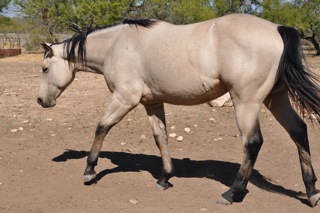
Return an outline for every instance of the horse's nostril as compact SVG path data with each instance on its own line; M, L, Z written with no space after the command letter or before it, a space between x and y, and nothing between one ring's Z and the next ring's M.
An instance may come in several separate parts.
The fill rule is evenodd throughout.
M37 98L37 103L42 106L43 102L41 98Z

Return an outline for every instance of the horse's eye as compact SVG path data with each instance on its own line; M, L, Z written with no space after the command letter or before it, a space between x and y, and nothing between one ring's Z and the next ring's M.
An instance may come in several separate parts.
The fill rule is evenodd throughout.
M48 68L42 68L42 72L44 73L48 72Z

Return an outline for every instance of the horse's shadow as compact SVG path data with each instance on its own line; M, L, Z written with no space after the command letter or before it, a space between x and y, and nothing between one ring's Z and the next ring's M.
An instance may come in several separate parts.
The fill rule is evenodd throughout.
M172 160L175 167L175 177L184 178L208 178L219 182L229 187L231 186L240 167L240 164L214 160L208 160L198 161L187 158L181 159L177 159L173 158ZM98 173L94 181L97 182L102 179L105 175L118 172L134 172L147 171L156 179L160 178L162 162L160 157L151 155L139 154L134 154L123 152L101 152L99 158L109 158L113 164L117 165L117 167L110 169L106 169ZM259 171L254 170L250 179L250 182L261 189L271 192L291 197L298 200L304 204L309 205L309 203L304 193L285 188L272 182L272 181L263 176ZM73 159L80 159L88 156L88 152L84 151L67 150L62 154L52 159L55 162L62 162Z

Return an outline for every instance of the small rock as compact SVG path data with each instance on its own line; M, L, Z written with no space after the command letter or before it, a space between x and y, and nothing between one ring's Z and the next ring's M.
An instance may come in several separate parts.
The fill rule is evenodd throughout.
M231 137L240 137L240 134L238 132L237 134L235 134Z
M176 133L172 133L168 135L170 136L168 137L174 138L178 135Z
M177 139L177 141L181 142L182 140L183 142L183 136L178 136Z
M57 135L55 134L51 134L51 137L55 137Z
M19 127L18 129L19 131L23 131L25 129L23 127Z
M140 139L143 140L147 137L145 135L141 135Z
M45 120L49 121L52 121L52 118L48 118Z
M24 120L23 123L25 124L29 122L29 120Z
M218 141L223 139L222 138L215 138L214 141Z
M14 133L18 132L18 129L12 129L11 132Z
M175 129L175 126L171 126L170 129L173 130Z
M188 133L192 131L191 130L190 128L184 128L184 131Z
M137 204L139 202L135 199L130 199L129 202L133 204Z
M121 142L121 143L119 144L123 146L127 144L125 142Z
M127 119L128 122L130 122L134 119L129 119L131 118Z
M213 118L209 118L209 121L215 122L217 121Z
M205 208L201 208L201 211L207 211L207 209Z

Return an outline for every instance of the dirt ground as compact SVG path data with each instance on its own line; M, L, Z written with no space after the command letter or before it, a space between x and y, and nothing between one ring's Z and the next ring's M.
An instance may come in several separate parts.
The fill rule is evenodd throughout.
M36 102L41 73L40 66L42 55L24 55L0 60L0 212L219 212L320 212L320 206L313 208L309 207L305 194L296 147L287 134L265 108L261 109L260 117L264 143L248 187L249 192L243 200L230 206L216 205L217 198L230 187L242 160L242 145L234 117L233 107L219 108L210 108L205 104L190 107L165 105L169 132L183 137L183 141L179 142L174 138L169 139L170 150L176 170L176 175L170 181L174 187L164 191L159 191L154 187L161 170L161 161L158 150L154 143L151 129L144 109L141 105L135 109L113 128L105 140L96 170L98 174L97 183L89 186L84 185L82 176L86 163L86 157L91 146L96 126L105 110L110 94L102 76L85 73L78 73L76 80L58 100L57 105L50 109L43 109ZM318 178L320 178L320 152L319 129L315 126L309 125L309 136L314 168ZM320 58L307 58L314 70L320 71ZM190 128L190 133L185 132L184 128ZM319 181L316 186L320 189Z

